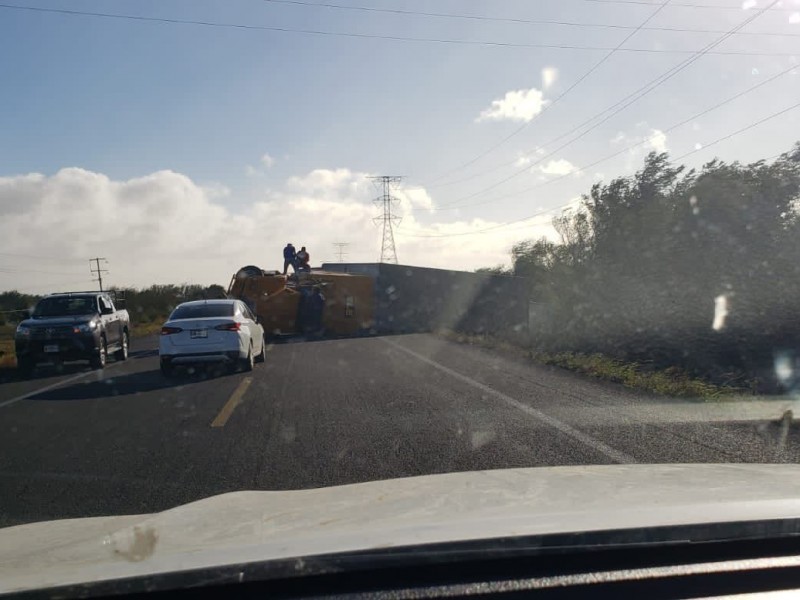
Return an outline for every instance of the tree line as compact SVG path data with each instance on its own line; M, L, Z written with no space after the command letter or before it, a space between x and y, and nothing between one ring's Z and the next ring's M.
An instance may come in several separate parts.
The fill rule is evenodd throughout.
M529 278L534 346L545 351L601 352L621 359L651 362L658 366L677 366L718 380L732 373L745 373L750 377L773 373L775 361L791 358L800 340L800 143L772 162L730 163L715 159L696 170L673 164L666 153L650 153L637 174L594 185L583 197L578 208L553 219L559 242L544 238L519 242L512 248L512 274Z
M128 309L133 323L147 323L164 319L168 316L177 304L187 301L205 299L224 298L226 289L216 284L208 286L184 284L182 285L155 285L145 288L113 288L109 291L125 301L117 302ZM0 292L0 324L15 323L27 316L26 312L42 297L15 291Z

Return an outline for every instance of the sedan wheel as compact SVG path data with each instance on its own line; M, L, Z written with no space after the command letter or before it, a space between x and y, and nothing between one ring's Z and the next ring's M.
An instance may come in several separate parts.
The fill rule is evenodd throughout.
M254 358L252 350L252 345L249 350L248 355L242 362L242 370L246 372L252 371L254 367Z
M255 361L259 363L261 363L265 362L266 358L266 343L264 339L262 337L262 345L260 354L256 356Z

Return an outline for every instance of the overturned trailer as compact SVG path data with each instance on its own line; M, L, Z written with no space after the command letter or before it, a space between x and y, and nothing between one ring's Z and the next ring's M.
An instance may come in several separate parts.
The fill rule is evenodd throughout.
M313 270L288 276L276 271L266 271L254 266L247 266L234 273L228 289L228 295L246 302L258 317L267 335L271 337L312 332L336 336L350 336L374 333L374 280L370 276L320 270ZM324 298L320 314L316 314L311 300L315 287Z

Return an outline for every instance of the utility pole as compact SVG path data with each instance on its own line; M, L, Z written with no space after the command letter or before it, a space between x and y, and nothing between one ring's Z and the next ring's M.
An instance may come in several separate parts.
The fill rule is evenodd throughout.
M345 251L349 244L350 243L338 242L332 243L336 249L337 254L339 263L344 263L343 259L347 254Z
M104 273L108 273L109 271L105 269L101 269L100 265L100 261L104 261L105 264L109 263L105 258L101 257L97 257L89 260L90 270L93 275L96 275L97 279L93 279L99 283L99 289L102 293L103 289L102 274ZM95 263L95 267L93 269L92 265L93 261Z
M399 201L391 193L392 189L396 189L402 180L402 176L376 176L370 178L375 186L383 193L373 201L381 209L382 215L373 219L377 223L382 223L382 237L380 262L385 263L398 264L393 230L393 226L401 221L400 217L392 214L392 207Z

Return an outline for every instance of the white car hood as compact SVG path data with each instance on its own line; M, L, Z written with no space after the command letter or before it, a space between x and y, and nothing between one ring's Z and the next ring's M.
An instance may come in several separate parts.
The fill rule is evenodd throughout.
M257 561L422 544L540 534L765 519L800 517L800 465L628 465L533 468L444 474L308 490L265 492L237 492L216 496L151 515L86 518L28 524L0 530L0 593L6 592Z

